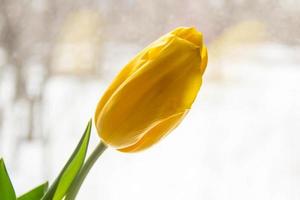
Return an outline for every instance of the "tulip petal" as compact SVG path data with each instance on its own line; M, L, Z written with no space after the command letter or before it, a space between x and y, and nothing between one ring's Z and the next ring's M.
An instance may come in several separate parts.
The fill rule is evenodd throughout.
M195 29L197 28L191 27L178 27L180 28L176 28L173 32L172 30L171 34L176 35L176 36L192 43L197 46L201 49L203 44L202 40L203 40L202 34Z
M148 61L151 59L155 59L154 58L159 52L161 48L163 48L168 41L168 37L164 36L154 42L144 49L133 59L122 69L112 82L111 84L102 97L97 106L97 108L95 114L95 122L97 122L100 113L106 103L112 95L125 80L136 71L140 68Z
M177 127L187 113L188 111L187 109L186 112L183 112L175 114L160 121L156 125L146 132L144 136L138 142L131 146L126 148L120 149L118 149L119 151L124 152L130 153L141 151L146 149L150 147L156 143L164 137L169 133L175 128Z
M200 67L202 75L203 75L206 69L207 64L208 60L208 58L207 49L205 45L203 45L201 52L201 63Z

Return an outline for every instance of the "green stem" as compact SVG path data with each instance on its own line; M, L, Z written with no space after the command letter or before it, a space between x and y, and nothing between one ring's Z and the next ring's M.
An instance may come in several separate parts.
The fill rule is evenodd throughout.
M88 173L97 160L106 149L107 147L101 140L100 142L92 153L87 160L78 174L72 183L66 196L65 200L73 200L75 199L80 188Z

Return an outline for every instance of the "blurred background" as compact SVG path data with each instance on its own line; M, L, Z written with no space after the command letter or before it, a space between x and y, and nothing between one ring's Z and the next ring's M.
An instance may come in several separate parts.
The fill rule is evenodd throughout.
M150 1L120 0L0 0L0 157L4 158L18 195L47 180L53 181L79 140L88 120L92 117L98 100L117 72L141 49L162 35L179 26L194 26L204 34L204 39L208 47L209 62L201 91L190 113L180 126L165 139L149 150L139 154L125 154L109 149L97 163L88 177L77 199L134 200L172 199L243 200L300 200L300 194L300 86L300 0L216 0L212 1L196 0L154 0ZM99 140L94 128L91 140L91 150Z

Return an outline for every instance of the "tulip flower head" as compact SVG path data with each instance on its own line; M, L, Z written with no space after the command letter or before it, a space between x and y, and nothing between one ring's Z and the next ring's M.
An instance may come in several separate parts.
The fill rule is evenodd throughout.
M202 34L194 28L190 28L180 27L163 36L151 44L143 50L125 66L113 81L99 102L96 110L94 119L98 134L105 144L123 152L135 152L143 150L158 142L178 125L190 110L200 88L202 81L202 77L207 64L207 50L203 42Z

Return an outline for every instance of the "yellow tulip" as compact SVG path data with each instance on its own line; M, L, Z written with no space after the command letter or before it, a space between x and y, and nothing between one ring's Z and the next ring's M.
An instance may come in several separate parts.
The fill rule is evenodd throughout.
M125 66L113 81L99 102L95 114L95 123L99 136L105 144L110 146L123 152L136 152L147 148L156 143L165 136L179 124L190 109L196 97L202 82L202 76L205 70L207 63L207 49L203 43L202 34L193 28L180 27L163 36L151 44L143 50Z

